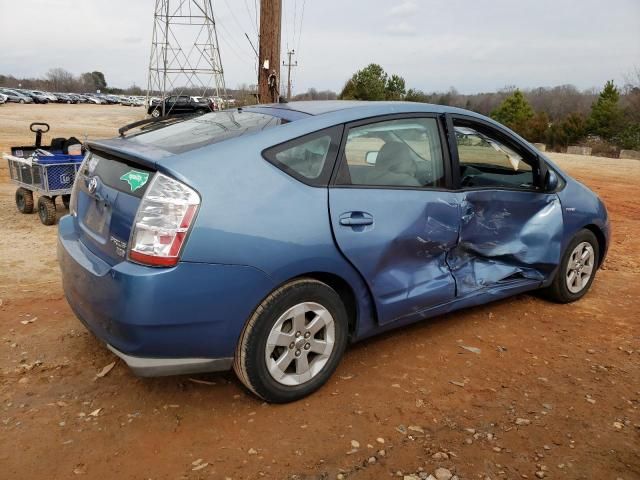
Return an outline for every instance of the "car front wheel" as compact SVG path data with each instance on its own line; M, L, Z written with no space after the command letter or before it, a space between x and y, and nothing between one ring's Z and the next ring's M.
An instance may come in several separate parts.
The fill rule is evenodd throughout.
M547 296L552 300L561 303L568 303L578 300L586 294L594 280L599 263L599 247L597 239L590 230L582 229L570 242L564 254L556 276L553 282L546 291Z
M299 279L283 286L267 297L254 312L241 334L234 361L234 370L244 385L255 394L269 402L282 403L298 400L315 391L327 381L336 368L346 348L348 332L348 320L345 308L338 294L328 285L313 279Z

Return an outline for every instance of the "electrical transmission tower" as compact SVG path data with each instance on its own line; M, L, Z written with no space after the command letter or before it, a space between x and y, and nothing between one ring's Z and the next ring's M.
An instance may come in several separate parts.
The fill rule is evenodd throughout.
M153 33L148 75L147 106L153 96L163 99L173 94L178 95L182 94L197 95L205 97L226 95L226 91L217 35L211 0L156 0L155 5ZM165 102L161 103L164 115Z

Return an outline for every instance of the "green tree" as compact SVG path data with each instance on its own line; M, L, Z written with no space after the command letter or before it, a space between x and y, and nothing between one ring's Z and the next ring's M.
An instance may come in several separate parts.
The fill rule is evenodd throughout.
M616 137L616 143L623 149L640 150L640 123L629 123Z
M598 98L591 108L591 112L588 124L588 131L599 136L605 140L611 140L623 130L624 119L623 112L619 105L620 93L612 80L606 83L604 88L600 93Z
M377 100L397 100L402 99L406 92L405 80L396 74L389 76L379 64L371 64L366 67L356 72L346 83L340 95L340 99Z
M587 129L587 119L581 113L572 113L559 122L554 122L550 127L546 135L546 143L554 150L561 150L570 145L575 144L584 139Z
M495 109L491 113L491 117L497 121L505 125L520 134L526 136L530 121L534 116L534 111L521 91L517 89L510 95Z
M381 66L376 64L371 64L361 70L358 70L347 82L340 96L343 99L374 100L384 100L386 97L387 75Z
M406 92L405 99L406 101L426 103L429 103L430 99L430 96L426 94L422 91L417 89L410 89Z
M386 95L385 95L387 100L400 100L405 96L406 90L405 80L401 77L393 73L388 79L385 87Z
M103 73L99 71L94 71L92 72L86 72L81 75L81 80L85 87L86 88L92 91L100 90L103 91L107 88L107 83Z
M561 123L561 127L566 137L567 144L564 146L577 143L584 138L586 134L587 120L581 113L570 113Z
M549 130L549 118L546 112L537 112L527 123L524 133L524 137L531 142L545 142L548 130Z

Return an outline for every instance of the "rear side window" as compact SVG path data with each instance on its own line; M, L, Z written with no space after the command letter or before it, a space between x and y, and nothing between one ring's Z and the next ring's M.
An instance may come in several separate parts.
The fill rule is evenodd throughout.
M445 177L443 156L437 119L432 118L411 117L371 123L350 128L348 134L344 150L344 160L348 171L342 171L337 183L349 185L403 187L419 188L444 186Z
M267 114L238 110L229 110L205 114L194 118L130 137L131 141L150 145L177 154L185 152L246 134L274 127L287 122L286 120Z
M263 152L264 157L276 166L300 181L315 186L327 186L339 146L339 142L342 131L341 125L312 133L268 149Z

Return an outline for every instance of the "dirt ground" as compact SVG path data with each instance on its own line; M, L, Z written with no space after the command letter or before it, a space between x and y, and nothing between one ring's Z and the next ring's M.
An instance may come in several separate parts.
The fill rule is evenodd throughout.
M587 297L572 305L554 305L534 295L524 295L434 319L352 346L329 384L307 399L288 405L267 405L245 391L232 373L153 379L135 378L121 361L103 378L96 375L116 358L77 321L63 297L55 255L56 228L42 226L35 215L20 215L14 205L12 184L0 177L0 479L118 478L123 479L336 479L424 478L443 467L463 479L640 479L640 258L636 241L640 236L640 161L553 155L563 168L595 190L606 202L613 222L613 240L607 260ZM111 106L10 106L0 106L0 152L13 142L31 141L24 132L32 119L49 120L56 135L107 136L115 134L116 127L142 115L142 110ZM478 354L462 346L478 347Z

